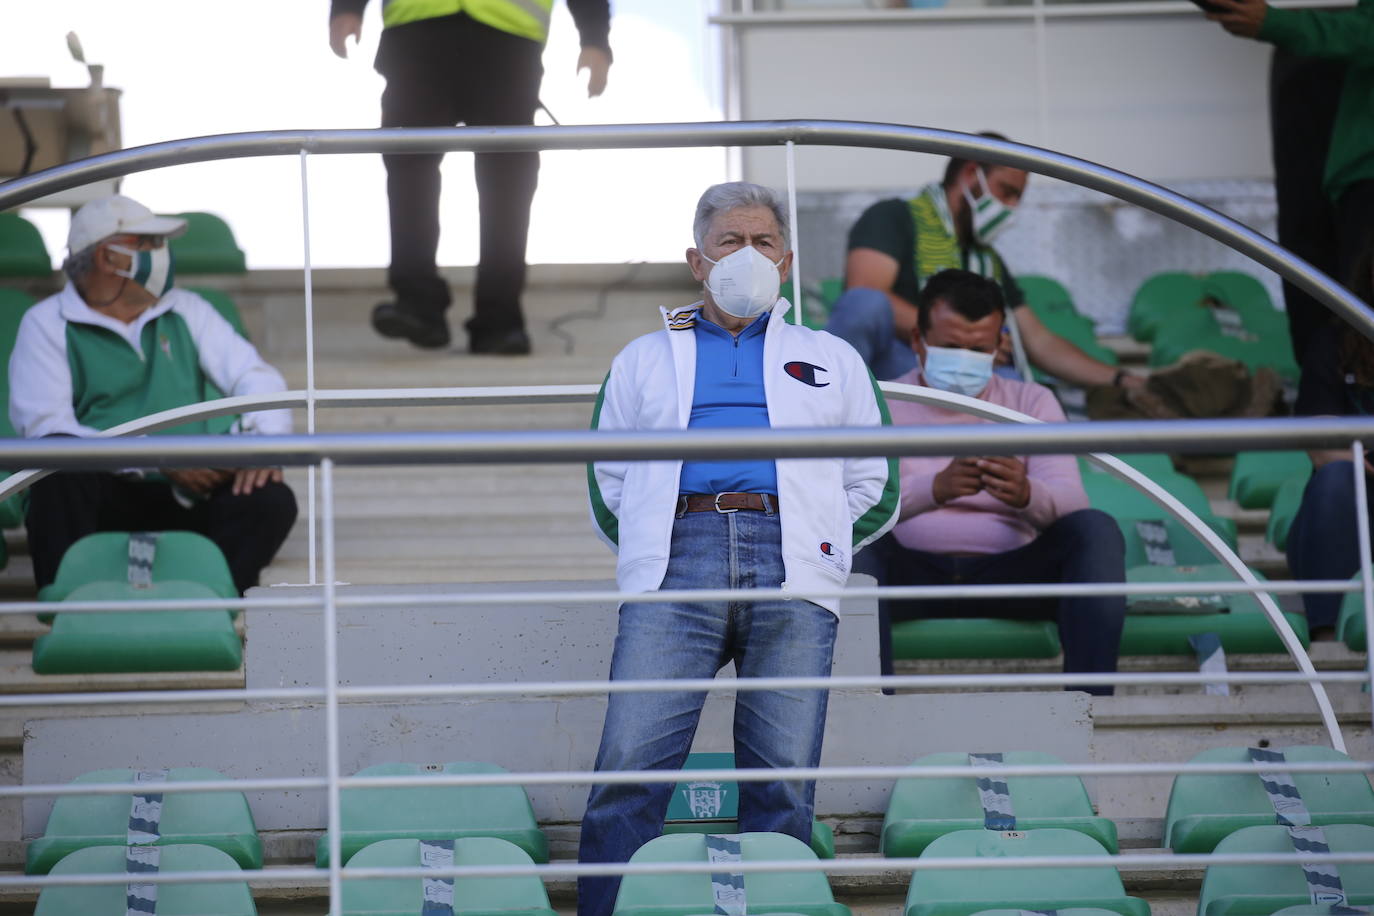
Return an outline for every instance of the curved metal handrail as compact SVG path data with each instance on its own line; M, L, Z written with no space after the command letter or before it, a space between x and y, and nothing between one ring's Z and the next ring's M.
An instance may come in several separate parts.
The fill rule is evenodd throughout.
M588 403L596 397L598 385L541 385L520 388L356 389L317 390L312 394L318 406L397 405L401 404ZM878 383L887 397L953 409L999 423L1033 426L1058 435L1029 442L1001 442L1000 447L1025 448L1039 452L1072 450L1072 434L1087 427L1101 437L1106 426L1127 428L1139 441L1153 441L1152 433L1172 424L1155 421L1101 424L1047 424L1037 418L984 401L935 389L887 381ZM1147 476L1109 454L1089 452L1089 460L1138 489L1187 528L1245 584L1261 588L1261 583L1233 550L1201 519ZM272 394L241 396L183 406L124 423L103 432L102 438L124 438L197 420L256 409L305 406L308 392L289 391ZM736 439L736 451L749 439L798 439L788 451L797 457L826 453L827 446L809 430L772 430L730 430L724 440L698 431L660 434L628 433L628 441L656 439L677 458L685 451L710 451L702 457L719 457L731 451L730 438ZM91 440L18 440L0 443L0 455L45 448L69 452L78 446L88 457L125 467L130 459L175 453L183 462L188 456L178 447L187 443L222 456L227 441L221 435L144 440L136 452L112 453ZM978 436L978 426L945 429L947 436L935 436L932 427L884 428L869 433L909 430L900 453L958 453L968 449L948 443L948 438L967 439ZM1301 673L1315 676L1315 669L1296 634L1269 594L1257 590L1254 595ZM561 460L581 460L597 457L565 444L571 439L599 451L610 445L610 433L568 431L541 435L547 448L542 460L558 460L554 452L569 453ZM304 437L237 437L265 455L284 440L305 440L320 456L329 457L332 441L357 437L308 436ZM1313 680L1309 685L1334 748L1343 752L1347 748L1323 683ZM24 489L53 471L28 468L0 482L0 501ZM1323 426L1334 420L1354 428L1345 443L1374 431L1374 420L1357 418L1315 418ZM847 454L883 453L903 437L887 436L879 443L844 446ZM1269 431L1291 449L1295 443L1291 420ZM1211 424L1205 442L1207 448L1217 449L1216 424ZM299 464L314 456L295 454ZM404 434L395 450L401 451L407 440ZM977 453L986 453L986 444L979 441ZM429 454L427 460L442 460L442 455ZM388 441L397 441L398 433L386 435Z
M546 150L780 145L788 143L886 149L969 158L1036 172L1096 190L1152 211L1197 230L1274 271L1326 305L1369 338L1374 339L1374 312L1337 282L1271 240L1236 221L1171 190L1109 167L1033 146L935 128L882 123L821 120L790 120L624 125L370 129L248 132L175 140L106 153L0 183L0 210L16 207L46 195L92 182L165 166L212 160L276 155Z

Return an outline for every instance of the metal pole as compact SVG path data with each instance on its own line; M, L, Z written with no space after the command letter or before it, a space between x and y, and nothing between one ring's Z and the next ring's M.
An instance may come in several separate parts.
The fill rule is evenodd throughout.
M340 756L336 583L336 559L333 462L327 458L321 462L323 509L323 609L326 710L326 763L329 861L330 915L341 915L341 863Z
M800 268L798 211L797 206L795 163L795 143L789 139L786 144L786 161L789 220L791 224L792 251L793 257L791 268L791 276L793 287L793 323L802 325L804 318L802 303L802 278Z
M1366 639L1367 647L1374 632L1374 577L1371 573L1369 518L1367 499L1367 484L1365 474L1365 449L1362 442L1357 439L1352 442L1352 473L1354 477L1356 526L1357 541L1361 559L1360 567ZM1371 722L1374 723L1374 654L1366 650L1371 704Z
M302 204L305 316L306 354L306 407L307 433L312 436L315 431L316 394L314 368L313 303L313 283L311 253L307 155L307 151L302 149L300 155ZM308 583L314 586L317 582L317 557L316 494L317 470L312 465L307 471L308 568Z

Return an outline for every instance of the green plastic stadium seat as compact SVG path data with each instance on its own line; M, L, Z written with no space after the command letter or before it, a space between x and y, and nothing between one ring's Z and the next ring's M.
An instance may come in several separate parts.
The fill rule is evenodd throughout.
M1268 451L1264 452L1244 452L1237 454L1230 480L1228 496L1243 508L1250 509L1270 508L1281 485L1289 479L1298 478L1306 481L1313 473L1313 466L1307 453L1303 451Z
M1058 656L1061 650L1056 623L1049 621L1029 621L982 618L940 618L907 621L891 624L893 658L898 659L1010 658L1052 658Z
M14 211L0 212L0 277L49 277L53 272L52 263L41 235L33 224Z
M174 215L186 220L188 225L185 233L170 242L178 273L182 275L197 274L239 274L247 272L245 254L239 247L228 224L220 216L202 212L188 212Z
M1159 342L1160 335L1167 334L1184 341L1220 332L1220 327L1215 310L1209 306L1216 303L1235 312L1248 336L1264 339L1287 336L1286 318L1275 309L1264 286L1254 276L1234 271L1219 271L1210 274L1198 275L1179 272L1164 272L1148 278L1135 293L1128 318L1128 328L1136 340ZM1167 364L1170 360L1152 365Z
M35 298L20 290L0 287L0 366L7 367L20 324L26 312L35 302ZM24 493L0 503L0 528L13 528L22 526L27 499ZM16 438L17 434L10 421L8 409L0 409L0 438ZM9 395L8 371L0 372L0 406L8 405ZM0 566L3 566L4 548L0 543ZM10 472L0 472L0 482L8 477ZM4 242L0 240L0 252L4 251Z
M1147 278L1134 294L1128 315L1127 328L1136 341L1150 342L1162 326L1169 322L1184 320L1191 326L1205 321L1206 315L1199 306L1204 294L1201 279L1193 274L1178 272L1163 272Z
M263 851L249 806L242 792L219 791L200 793L164 793L158 845L198 844L220 850L244 869L262 868ZM27 874L46 874L67 855L88 847L118 847L122 867L132 795L73 795L57 797L43 836L29 843L25 869ZM166 781L182 783L225 780L225 776L209 768L169 768ZM89 772L73 780L73 784L134 782L136 770L111 769ZM156 783L148 783L152 792Z
M1243 364L1252 372L1262 368L1272 369L1287 381L1296 381L1299 375L1299 368L1292 352L1291 342L1284 327L1250 339L1241 339L1223 334L1180 325L1161 329L1154 338L1148 362L1151 367L1164 367L1172 364L1191 351L1205 350Z
M229 610L182 610L129 612L55 613L51 632L37 637L33 647L33 670L39 674L67 674L190 671L234 671L242 665L242 645ZM68 595L68 601L152 601L174 603L179 601L223 599L212 590L199 582L164 580L142 588L126 582L101 581L79 586Z
M556 916L541 880L533 875L518 877L457 877L453 879L453 913L457 916L490 916L497 914L516 916ZM419 916L424 906L423 878L347 880L342 884L342 909L345 916ZM504 840L483 837L453 839L453 866L528 865L533 862L522 849ZM374 843L358 851L350 861L348 868L414 868L422 865L420 841L415 839L392 839Z
M239 596L223 554L213 542L197 533L181 531L160 532L151 576L154 581L175 580L200 582L219 597L235 598ZM47 601L62 601L78 586L97 581L127 582L129 532L102 532L84 537L66 551L53 582L39 591L39 599Z
M1267 916L1284 907L1311 904L1311 898L1301 867L1295 862L1290 865L1212 865L1206 871L1199 898L1197 916ZM1270 853L1292 853L1293 848L1287 829L1276 825L1243 827L1217 843L1215 854ZM1339 863L1339 874L1350 905L1366 906L1374 902L1374 863ZM1327 842L1333 853L1374 852L1374 827L1358 824L1340 824L1323 828Z
M1164 845L1179 853L1209 853L1223 839L1240 828L1275 824L1275 812L1257 774L1209 774L1184 772L1175 778L1169 799L1165 826ZM1315 825L1348 824L1374 824L1374 791L1363 773L1291 773ZM1279 748L1289 762L1299 763L1349 761L1347 756L1333 749L1316 745ZM1212 748L1193 757L1189 763L1251 763L1248 751L1242 747ZM1274 768L1280 771L1284 765L1275 763Z
M695 781L688 776L673 789L663 833L678 833L729 834L738 832L738 811L739 789L737 782ZM689 753L682 770L730 769L735 767L735 754L720 752ZM834 830L818 820L813 820L811 848L819 858L835 858Z
M341 790L342 852L344 865L363 847L387 839L443 840L470 837L495 837L515 844L538 863L548 862L548 842L538 826L527 795L519 785L492 786L446 786L403 788L348 788ZM502 767L485 762L454 762L431 766L407 763L383 763L360 770L356 776L416 776L491 773L506 773ZM317 843L316 863L321 868L328 866L329 846L327 832Z
M257 912L248 884L242 881L228 881L223 883L166 883L157 886L156 916L256 916ZM45 887L40 894L34 916L126 916L129 912L125 883L101 885ZM161 847L159 872L238 871L235 861L218 849L201 845L176 845ZM66 857L52 869L51 875L87 873L121 874L126 872L125 848L121 846L82 849Z
M1180 474L1175 467L1171 458L1165 453L1125 453L1112 456L1154 480L1164 479L1168 480ZM1080 473L1085 473L1108 474L1110 473L1080 455L1079 460Z
M925 778L899 779L891 795L879 846L885 856L897 858L919 856L934 839L953 831L983 829L984 815L974 776L959 778ZM1056 827L1083 832L1114 853L1117 849L1117 831L1113 821L1095 816L1092 804L1079 776L1011 777L1007 780L1018 830ZM1063 760L1049 753L1027 751L1004 752L1003 761L1009 765L1063 764ZM915 768L933 766L956 766L968 764L967 753L945 752L922 756L911 765Z
M1285 651L1284 645L1254 596L1237 594L1199 594L1184 596L1134 596L1128 600L1128 613L1123 631L1120 651L1122 655L1194 655L1189 637L1207 632L1217 633L1226 652L1234 653L1276 653ZM1237 577L1223 564L1212 563L1193 566L1141 566L1128 569L1127 582L1204 582L1235 581ZM1305 615L1299 612L1284 612L1304 648L1311 643Z
M1363 590L1345 594L1341 604L1336 629L1336 637L1353 651L1362 652L1367 651L1367 634L1364 607ZM1357 582L1361 579L1358 572L1352 580Z
M1046 276L1021 274L1016 277L1016 283L1020 287L1026 303L1043 322L1049 314L1068 312L1075 315L1079 314L1067 289L1055 279Z
M614 911L615 916L692 916L714 912L711 876L705 873L655 875L627 875L622 882ZM748 873L744 876L747 912L751 914L797 914L801 916L849 916L850 908L835 902L825 874L818 868L816 872ZM700 834L662 835L646 843L630 859L636 864L707 861L706 838ZM806 845L791 836L768 833L747 833L739 835L742 861L819 861Z
M1205 292L1240 313L1249 328L1268 322L1286 323L1286 317L1275 308L1267 290L1257 278L1250 274L1237 271L1216 271L1207 275L1203 281Z
M1113 516L1124 529L1135 520L1166 519L1166 524L1172 521L1164 510L1134 486L1109 474L1084 474L1083 482L1091 505ZM1234 549L1237 542L1235 520L1219 518L1213 514L1208 500L1200 485L1190 477L1176 472L1173 476L1162 474L1149 476L1211 527ZM1173 538L1171 528L1171 538L1177 550L1181 539ZM1185 530L1179 526L1177 530L1183 534Z
M1102 856L1103 867L977 870L953 870L924 869L914 872L905 906L905 916L967 916L988 909L1041 910L1088 907L1108 910L1121 916L1150 916L1147 902L1127 896L1107 851L1094 838L1074 830L1049 828L1011 833L982 830L955 831L932 841L920 858L925 859L976 857L994 859L1049 856Z
M1100 908L1084 907L1070 907L1056 910L1056 916L1114 916L1114 911ZM1001 909L995 910L983 910L971 916L1025 916L1026 910Z
M1302 499L1308 479L1291 478L1279 486L1274 498L1266 528L1266 541L1279 550L1286 550L1289 530L1301 506Z

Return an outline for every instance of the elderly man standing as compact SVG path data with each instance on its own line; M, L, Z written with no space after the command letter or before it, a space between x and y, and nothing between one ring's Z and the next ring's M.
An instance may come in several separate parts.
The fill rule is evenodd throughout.
M86 203L73 217L69 233L68 286L30 309L22 321L9 367L11 421L22 437L88 436L149 414L207 400L213 386L230 396L284 391L284 381L204 298L173 287L174 271L168 238L186 231L183 219L158 216L128 197L112 196ZM117 472L62 472L47 477L32 487L26 521L37 586L51 584L65 550L86 534L107 530L192 530L206 535L223 550L240 593L255 584L289 532L296 515L296 501L278 469L168 468ZM286 409L243 414L232 431L271 434L291 433L291 416ZM212 429L200 420L153 434L204 434Z
M732 660L740 677L827 676L831 668L838 600L806 597L810 591L842 587L854 553L892 526L897 506L896 462L881 458L596 462L590 476L592 513L600 535L618 552L617 580L621 590L639 592L661 589L786 588L797 596L788 600L625 603L621 608L610 679L710 678ZM771 189L736 181L710 187L698 202L687 263L703 290L703 301L663 313L665 328L631 342L615 359L598 401L592 426L604 430L866 426L889 423L884 401L859 356L842 340L786 322L789 305L777 295L792 262L785 211ZM596 770L674 770L680 768L690 748L705 695L700 692L611 694ZM827 699L823 689L739 692L735 712L736 760L741 768L815 766L819 762ZM669 783L594 786L582 825L581 862L622 862L661 830L673 786ZM739 806L740 831L781 831L808 842L812 830L814 782L743 782ZM605 916L612 912L619 878L598 877L579 880L579 916Z
M885 585L920 585L1124 582L1124 539L1113 518L1089 506L1076 461L1071 455L985 456L952 458L912 456L901 459L901 521L862 562ZM1064 413L1050 392L1040 385L994 376L993 364L1005 311L1001 289L995 282L968 271L948 269L931 277L918 296L916 325L911 339L918 366L895 381L939 389L1012 409L1047 422L1064 422ZM995 617L1057 620L1064 651L1065 672L1115 672L1126 607L1120 595L1008 600L1004 598L881 602L882 614L896 621L925 617ZM892 412L896 425L927 426L989 422L959 411L908 402L894 402ZM1110 685L1078 688L1093 694L1112 694ZM884 673L890 673L890 659L884 658Z

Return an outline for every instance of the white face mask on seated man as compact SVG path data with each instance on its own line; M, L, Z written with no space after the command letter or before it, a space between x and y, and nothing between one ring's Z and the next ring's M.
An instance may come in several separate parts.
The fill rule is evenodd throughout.
M713 265L705 284L716 305L727 314L740 319L752 319L769 310L778 300L781 280L779 270L783 259L773 262L751 245L737 250L715 261L703 253L701 257Z

